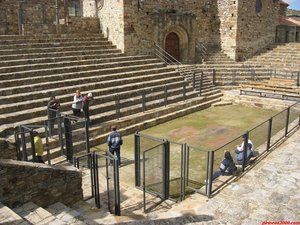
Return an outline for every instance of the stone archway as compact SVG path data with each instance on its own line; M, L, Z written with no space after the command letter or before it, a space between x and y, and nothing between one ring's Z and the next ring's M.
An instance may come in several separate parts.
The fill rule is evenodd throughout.
M177 60L181 62L185 62L188 61L188 36L186 30L179 26L173 26L175 27L170 27L166 33L164 40L164 49Z

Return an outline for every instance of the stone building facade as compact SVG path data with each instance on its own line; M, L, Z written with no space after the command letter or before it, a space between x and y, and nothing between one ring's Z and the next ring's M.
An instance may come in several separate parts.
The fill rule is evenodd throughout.
M0 34L15 34L20 31L20 27L18 15L21 8L23 13L23 33L28 34L42 30L46 33L69 33L78 32L82 29L91 33L98 32L97 28L101 28L103 34L120 49L127 54L147 54L152 53L156 43L180 61L186 63L192 63L201 61L200 53L203 46L211 50L222 49L227 55L236 60L251 56L263 48L267 47L275 42L279 14L284 9L282 0L159 0L28 0L22 3L16 0L1 0L0 5ZM56 2L58 8L59 26L56 25ZM89 20L77 19L81 17L90 18L95 20ZM76 21L71 25L68 21ZM76 29L72 28L76 23Z

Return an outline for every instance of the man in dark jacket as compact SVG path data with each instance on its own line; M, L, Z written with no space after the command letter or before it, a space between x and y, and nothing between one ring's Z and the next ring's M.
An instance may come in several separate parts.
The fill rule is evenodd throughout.
M111 154L115 154L116 153L119 167L121 164L120 151L120 147L123 143L123 141L121 135L117 130L117 127L115 126L113 126L111 127L112 131L109 135L107 140L109 148L109 150Z

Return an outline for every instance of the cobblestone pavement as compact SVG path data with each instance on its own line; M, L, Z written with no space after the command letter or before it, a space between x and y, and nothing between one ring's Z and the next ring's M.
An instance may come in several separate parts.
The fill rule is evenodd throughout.
M181 213L189 207L190 214L211 216L212 220L206 224L239 224L252 225L261 224L265 221L281 222L285 221L287 225L290 222L300 222L300 154L300 129L259 163L236 182L230 184L221 191L214 197L210 199L205 204L197 205L197 199L202 200L200 196L194 195L181 206L181 204L168 212L168 214ZM197 225L204 224L203 222L193 222L188 225Z

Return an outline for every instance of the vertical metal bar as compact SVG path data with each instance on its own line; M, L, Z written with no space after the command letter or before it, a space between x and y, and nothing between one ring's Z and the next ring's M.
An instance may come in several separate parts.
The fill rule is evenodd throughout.
M110 201L111 196L110 195L110 186L109 181L110 177L109 176L109 171L108 173L110 166L111 160L108 155L108 154L107 150L105 154L106 156L106 184L107 188L108 204L108 208L111 213L112 211Z
M77 168L76 162L77 164L77 159L75 155L73 158L73 166Z
M163 164L164 170L164 183L164 199L168 199L169 197L170 178L170 142L168 141L167 140L164 144L164 160Z
M297 74L297 85L299 88L300 84L300 71L298 71Z
M20 150L19 137L19 133L18 132L14 132L15 141L15 145L16 155L17 160L20 160Z
M28 161L27 150L26 143L25 134L25 130L23 126L20 126L19 129L20 129L21 139L22 153L23 157L23 161Z
M203 78L204 74L202 70L201 72L200 81L200 86L199 95L202 96L202 90L203 82Z
M244 135L245 139L244 137L243 156L242 167L242 171L244 172L247 162L247 152L248 146L249 132L247 131Z
M33 162L37 162L36 154L34 140L34 136L32 128L30 131L30 138L31 144L32 156Z
M72 129L71 122L70 118L66 117L64 117L65 136L66 142L66 150L67 160L72 160L73 156L73 148L72 133Z
M186 144L183 144L183 159L184 157L183 166L183 177L184 175L183 180L183 199L185 199L186 182L186 164L187 160L186 155Z
M140 187L141 185L141 178L140 163L140 137L137 131L134 136L134 144L135 160L135 185L136 187Z
M114 181L115 197L115 215L121 216L120 195L119 178L119 167L118 162L115 158L114 163Z
M89 121L87 118L85 121L85 136L86 148L86 152L89 153L90 153L90 149L89 136Z
M168 99L167 86L165 83L164 88L164 103L166 107L167 105Z
M186 163L186 186L189 186L189 168L190 154L190 147L186 145L186 151L187 149L186 154L186 160L187 158Z
M207 152L206 168L206 180L205 189L205 193L208 193L208 187L207 182L209 179L209 171L210 161L209 163L210 156L210 152Z
M195 75L196 77L195 72L194 70L192 77L192 80L193 90L195 90Z
M210 197L212 192L212 182L213 172L214 156L214 151L210 151L209 154L209 168L208 179L206 181L207 197Z
M94 162L93 155L91 152L88 156L88 160L90 163L90 167L91 181L92 197L95 197L96 196L95 191L96 193L94 179L95 176L93 166L94 168Z
M183 81L183 100L186 101L186 83L187 82Z
M95 169L95 173L96 177L95 175L96 192L97 196L96 199L97 203L97 207L100 208L100 198L99 183L99 173L98 168L99 170L98 161L98 155L94 153L95 162L94 171Z
M76 165L79 170L80 163L79 165L79 158L76 159L77 164L78 165Z
M290 113L290 107L288 107L287 110L286 118L285 131L285 138L287 136L288 132L289 123Z
M146 212L146 189L145 184L146 186L145 181L145 153L147 152L143 152L143 161L142 159L143 163L143 204L144 212Z
M184 195L183 191L184 181L184 156L183 148L183 144L181 144L181 164L180 179L180 201L183 201L183 197Z
M62 155L66 154L64 152L64 145L63 136L62 121L62 117L61 116L57 117L58 119L58 128L59 136L59 140L61 151L61 155Z
M47 127L47 123L46 121L44 126L45 132L46 146L47 156L47 160L49 165L51 165L50 150L49 140L49 136L47 130L48 132Z
M213 85L217 84L216 83L216 71L217 70L213 69Z
M268 130L267 139L267 149L265 150L269 151L270 147L271 140L272 128L272 119L273 121L272 116L269 120Z
M146 93L145 89L142 89L142 112L145 112L146 110Z

